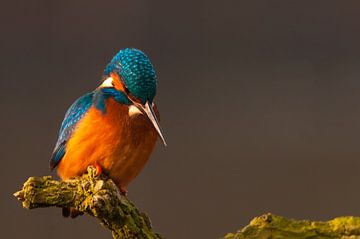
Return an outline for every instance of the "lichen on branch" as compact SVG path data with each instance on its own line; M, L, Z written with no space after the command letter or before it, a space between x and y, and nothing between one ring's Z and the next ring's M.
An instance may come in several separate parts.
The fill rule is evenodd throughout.
M360 217L339 217L329 221L324 222L303 220L298 220L290 219L268 213L259 217L254 218L249 225L235 233L230 233L225 236L224 239L360 239Z
M13 195L21 201L24 208L31 209L45 207L75 208L77 210L97 218L103 226L112 231L113 238L123 238L158 239L163 237L153 231L148 217L137 209L133 203L125 196L121 195L118 189L111 179L101 176L96 176L96 169L90 166L87 173L79 177L66 181L60 181L54 180L51 176L37 177L30 177L24 184L22 189Z
M89 167L88 173L67 181L60 181L54 180L51 176L39 177L30 177L24 184L22 189L13 195L21 201L24 208L32 209L43 207L57 207L74 208L79 211L94 217L100 220L101 224L110 230L114 238L120 238L159 239L163 237L153 231L149 219L145 214L140 212L130 200L125 196L121 195L118 189L111 179L101 176L96 176L96 169ZM249 225L235 233L228 233L223 239L360 239L360 217L339 217L326 222L322 222L290 219L270 214L266 214L252 220ZM190 234L188 238L192 238Z

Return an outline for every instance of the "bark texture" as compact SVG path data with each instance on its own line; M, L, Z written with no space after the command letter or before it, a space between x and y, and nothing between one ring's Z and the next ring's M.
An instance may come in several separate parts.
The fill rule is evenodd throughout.
M103 176L96 176L96 169L89 167L88 173L68 181L60 181L54 180L51 176L37 177L30 177L24 184L22 189L13 195L21 201L24 208L31 209L43 207L59 207L74 208L81 212L97 218L103 226L107 228L112 232L113 238L122 238L159 239L163 237L153 231L149 218L143 213L139 211L131 201L125 196L121 195L113 181ZM339 217L326 222L321 222L302 220L296 220L274 215L269 213L253 219L249 225L235 233L229 233L222 238L227 239L338 239L360 239L360 217ZM188 238L192 238L190 234Z
M68 181L60 181L54 180L51 176L37 177L30 177L24 184L22 189L13 195L21 201L24 208L31 209L45 207L59 207L74 208L81 212L83 212L100 220L101 224L112 231L113 238L127 238L158 239L163 237L153 231L151 225L149 218L143 213L139 211L129 199L125 196L121 195L113 181L102 176L96 177L96 169L89 167L88 173Z
M223 238L228 239L360 239L360 217L339 217L326 222L299 220L290 219L274 215L269 213L253 219L248 226L247 226L235 233L229 233Z

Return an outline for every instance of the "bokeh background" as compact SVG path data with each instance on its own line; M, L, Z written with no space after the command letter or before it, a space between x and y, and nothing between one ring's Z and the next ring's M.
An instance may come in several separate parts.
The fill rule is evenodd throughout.
M24 210L11 194L19 188L28 176L49 174L48 161L57 137L58 129L67 108L79 96L93 89L98 85L104 66L120 48L135 47L143 50L149 55L157 70L159 81L157 100L162 118L162 126L169 145L166 149L159 143L146 168L130 186L128 195L141 209L149 214L156 230L168 238L217 238L247 224L252 217L268 212L301 219L327 220L340 215L360 215L360 158L360 26L359 1L259 1L255 0L241 1L149 1L141 0L81 1L16 0L1 2L0 13L1 36L0 40L1 174L1 234L6 238L111 238L110 233L101 227L94 218L84 217L73 220L61 218L60 209Z

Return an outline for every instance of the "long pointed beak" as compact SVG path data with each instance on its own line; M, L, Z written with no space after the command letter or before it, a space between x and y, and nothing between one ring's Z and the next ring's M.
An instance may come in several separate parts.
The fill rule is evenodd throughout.
M152 106L150 106L148 100L145 105L139 104L136 105L139 109L141 111L147 116L150 121L157 132L162 141L165 146L167 146L167 144L161 131L160 125L155 113L154 112Z

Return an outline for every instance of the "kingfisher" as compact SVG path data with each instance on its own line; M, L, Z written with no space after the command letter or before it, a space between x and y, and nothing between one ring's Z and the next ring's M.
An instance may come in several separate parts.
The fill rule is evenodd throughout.
M154 68L149 59L142 51L132 48L127 48L119 51L105 68L101 83L94 91L85 94L76 100L67 111L60 128L58 139L50 160L50 166L51 170L57 167L57 172L62 181L85 173L89 165L95 166L98 174L104 173L110 177L119 188L122 193L126 194L128 185L140 172L148 160L155 146L158 136L166 147L166 143L159 124L159 113L154 99L156 94L157 78Z

